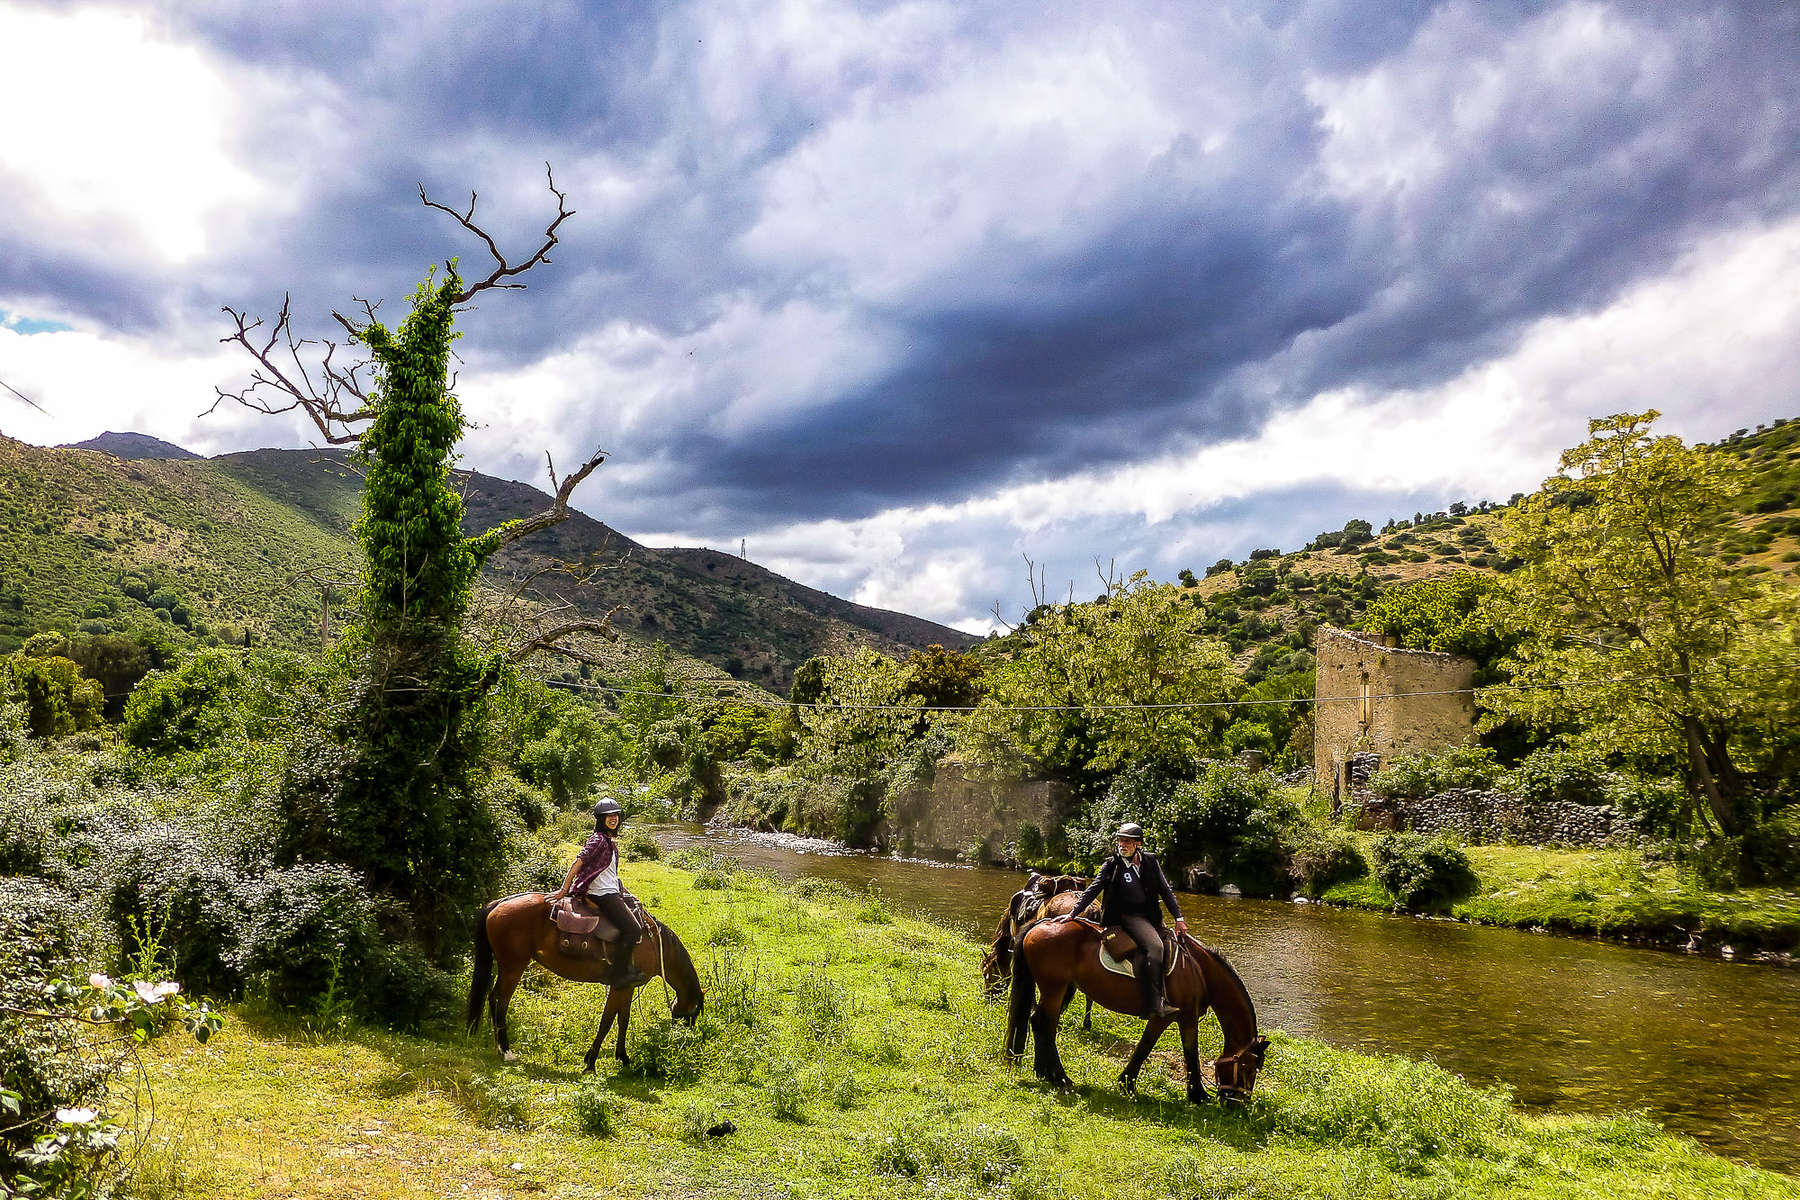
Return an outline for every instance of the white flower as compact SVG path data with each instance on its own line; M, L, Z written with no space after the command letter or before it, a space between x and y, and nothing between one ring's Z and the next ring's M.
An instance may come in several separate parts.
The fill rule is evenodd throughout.
M181 985L172 981L159 982L153 985L146 981L134 981L134 989L140 1001L146 1004L155 1004L172 995L179 993Z
M55 1114L57 1121L64 1124L75 1125L85 1125L94 1122L100 1115L97 1109L82 1107L58 1109Z
M91 988L98 990L105 990L111 987L112 982L107 975L99 973L95 973L90 975L88 982Z

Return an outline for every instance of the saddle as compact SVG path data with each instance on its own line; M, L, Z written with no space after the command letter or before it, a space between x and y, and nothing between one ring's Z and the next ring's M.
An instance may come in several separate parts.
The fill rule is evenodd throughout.
M1122 926L1111 926L1103 929L1100 955L1101 964L1107 971L1135 978L1135 969L1128 957L1140 947L1138 943ZM1181 951L1180 936L1166 927L1161 929L1164 953L1164 978L1173 973Z
M557 930L557 947L559 952L570 958L604 960L608 957L609 947L621 941L621 931L614 923L584 901L578 903L575 897L565 897L553 903L551 915ZM624 900L636 921L641 936L647 936L653 928L651 919L637 898L627 895Z

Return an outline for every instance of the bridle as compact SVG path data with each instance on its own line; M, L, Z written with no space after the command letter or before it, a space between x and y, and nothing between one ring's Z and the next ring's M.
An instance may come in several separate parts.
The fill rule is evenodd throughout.
M1263 1064L1267 1044L1267 1040L1259 1036L1242 1049L1214 1060L1213 1064L1215 1084L1221 1098L1240 1103L1248 1100L1258 1072Z

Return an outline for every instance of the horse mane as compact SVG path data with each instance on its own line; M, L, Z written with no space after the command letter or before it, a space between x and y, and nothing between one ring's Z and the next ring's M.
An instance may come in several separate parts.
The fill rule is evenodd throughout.
M1253 999L1248 989L1227 957L1222 951L1193 938L1194 943L1209 957L1220 965L1229 978L1243 994L1245 1003L1249 1010L1252 1027L1259 1028Z

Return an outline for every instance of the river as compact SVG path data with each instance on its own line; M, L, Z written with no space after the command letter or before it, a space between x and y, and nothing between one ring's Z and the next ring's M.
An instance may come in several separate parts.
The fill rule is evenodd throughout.
M1783 1171L1800 1172L1800 971L1707 959L1591 941L1299 904L1183 895L1191 933L1228 954L1252 993L1262 1025L1361 1050L1430 1059L1476 1083L1508 1085L1526 1107L1591 1113L1639 1109L1723 1154ZM652 826L651 831L667 850L702 844L783 879L817 876L880 889L893 908L921 914L986 940L1023 873L892 859L698 825Z

